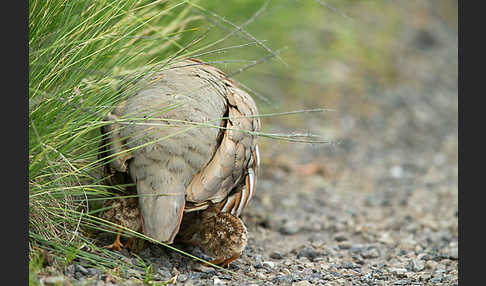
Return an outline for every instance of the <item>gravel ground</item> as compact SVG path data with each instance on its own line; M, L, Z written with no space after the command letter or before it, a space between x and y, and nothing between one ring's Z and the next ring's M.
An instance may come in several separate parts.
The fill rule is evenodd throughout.
M150 245L138 254L146 261L154 265L154 281L164 281L173 278L177 285L436 285L458 285L458 132L457 26L452 28L437 20L431 20L427 29L405 29L401 38L402 48L396 51L400 83L392 88L376 88L358 96L344 93L338 98L338 113L309 118L302 129L319 130L320 122L330 116L337 122L333 129L322 131L323 137L330 133L339 144L329 145L296 144L262 140L262 168L258 183L258 192L244 215L249 232L249 243L241 258L231 265L230 270L239 274L233 275L203 266L182 255L155 245ZM109 274L71 263L62 275L41 278L45 284L53 284L57 281L65 284L108 285L119 284ZM130 278L144 273L128 273L124 285L139 285L139 280ZM198 250L181 245L175 245L182 249L204 257ZM128 262L137 260L124 250Z

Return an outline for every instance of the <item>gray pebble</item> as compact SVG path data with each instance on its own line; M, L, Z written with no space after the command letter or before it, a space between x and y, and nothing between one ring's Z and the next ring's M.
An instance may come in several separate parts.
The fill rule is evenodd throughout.
M285 284L289 284L293 280L291 276L287 275L285 276L278 276L273 279L272 282L277 285Z
M66 266L65 269L65 273L66 275L70 275L70 276L74 275L75 271L75 266L72 264L70 264Z
M157 273L161 275L163 278L164 279L168 279L172 277L171 273L166 269L159 268L157 271Z
M283 224L279 229L280 233L284 234L285 235L291 235L297 233L299 230L298 225L297 227L296 221L291 220L291 221L286 220Z
M256 263L254 263L253 266L255 269L260 269L264 268L263 264L258 262Z
M199 263L195 265L194 270L198 271L205 274L210 274L215 273L215 272L214 268L208 265L200 263Z
M82 265L77 264L75 265L75 269L78 273L79 272L84 275L88 275L88 273L89 273L87 269L82 266Z
M75 272L74 274L74 278L78 280L79 280L85 276L80 272Z
M227 280L232 280L232 276L227 274L225 274L221 272L219 272L218 275L219 278Z
M216 277L213 279L214 286L215 285L224 285L227 283L222 280Z
M450 249L449 252L449 258L451 259L458 260L458 248L456 247L454 247Z
M361 252L361 256L364 258L375 258L379 257L380 253L379 252L375 247L370 247L372 248L367 248L362 250Z
M185 274L180 274L179 273L178 278L177 280L181 282L186 282L184 281L188 280L188 276Z
M437 276L429 280L431 283L439 283L443 281L443 277L441 276L437 277Z
M399 280L395 282L394 281L394 285L410 285L410 282L408 280L404 279L403 280Z
M89 268L87 269L88 273L88 276L93 276L98 274L99 272L99 270L95 268Z
M344 242L339 243L338 247L341 249L350 249L351 247L351 243L347 241L342 241Z
M301 281L299 282L293 283L292 286L308 286L312 285L310 282L306 281Z
M298 250L297 257L297 258L304 257L308 258L311 261L320 256L322 256L322 254L314 249L315 248L305 247L299 251Z
M254 261L258 262L263 263L264 259L265 258L261 255L255 255L254 257Z
M407 269L410 271L419 272L425 269L425 263L424 261L419 259L414 259L416 260L411 260L407 266Z
M435 270L437 267L438 263L433 260L428 260L425 264L425 268L428 269L435 271Z
M189 280L200 280L201 274L200 272L191 272L189 275L188 281Z
M63 276L51 276L53 277L48 277L43 280L44 284L47 285L60 285L65 282L65 277Z
M281 253L277 252L274 252L270 254L270 258L275 259L283 259L284 257Z
M395 275L398 277L406 277L407 270L404 268L391 268L390 271Z
M271 261L265 261L264 260L263 265L273 269L275 267L275 263Z
M337 240L335 241L340 242L348 240L348 236L344 233L339 233L334 236L334 240Z

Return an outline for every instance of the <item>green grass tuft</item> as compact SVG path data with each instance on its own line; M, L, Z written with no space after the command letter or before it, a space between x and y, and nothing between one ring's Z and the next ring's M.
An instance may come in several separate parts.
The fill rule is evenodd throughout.
M109 197L113 190L103 184L101 169L103 163L97 157L103 116L134 90L129 85L137 77L126 77L138 72L141 68L160 63L172 56L200 32L195 24L200 17L191 13L188 1L143 1L137 0L67 1L59 0L49 1L31 0L29 14L29 249L31 281L42 266L41 252L48 249L63 266L76 259L82 259L93 266L112 267L120 263L116 254L95 247L91 234L92 229L109 230L110 226L107 222L97 221L93 215L101 201L96 199Z

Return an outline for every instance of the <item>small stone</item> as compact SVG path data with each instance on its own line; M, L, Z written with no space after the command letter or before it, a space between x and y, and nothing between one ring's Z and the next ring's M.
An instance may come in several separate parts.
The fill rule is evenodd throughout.
M82 266L82 265L77 264L75 265L75 269L78 273L79 272L84 275L88 275L88 273L89 273L87 269Z
M422 252L423 253L419 253L417 256L417 259L420 260L428 260L424 258L428 255L426 253Z
M334 236L334 240L337 240L335 241L340 242L348 240L348 238L345 233L339 233Z
M47 285L63 285L61 284L65 281L65 277L63 276L51 276L53 277L48 277L43 280L44 284Z
M270 254L270 258L275 259L283 259L283 255L281 253L277 252L272 252L274 253Z
M257 262L253 264L253 267L256 269L260 269L264 268L263 264L258 262Z
M406 279L402 279L404 280L399 280L395 282L394 281L394 285L410 285L410 282Z
M361 256L357 255L352 255L353 261L356 263L360 265L364 265L365 261L364 263L363 259L361 259Z
M280 233L284 234L285 235L291 235L296 233L300 230L299 229L295 221L288 221L287 219L279 229Z
M271 261L264 261L263 264L263 266L266 266L273 269L275 267L275 263Z
M300 282L293 283L292 286L307 286L312 285L310 282L306 281L298 281Z
M407 270L404 268L391 268L390 271L395 275L398 277L406 277Z
M351 246L351 252L355 253L359 253L363 251L364 249L362 245L360 244L355 244Z
M185 274L180 274L179 273L178 278L177 280L181 282L185 282L188 278L189 277Z
M380 236L379 241L389 246L395 244L395 242L393 238L391 236L389 232L385 232Z
M80 272L75 272L74 274L74 278L78 280L79 280L85 276Z
M232 280L232 276L227 274L223 274L222 272L219 272L218 275L219 278L227 280Z
M308 269L313 269L314 268L314 264L309 262L308 262L304 264L304 267Z
M437 267L438 268L434 271L437 273L445 273L446 271L446 265L444 264L438 264Z
M449 252L449 258L454 260L458 260L458 248L456 247L454 247L450 249Z
M403 175L403 170L401 166L397 165L393 166L390 170L390 173L393 178L401 178Z
M215 272L214 268L205 264L200 263L196 263L198 264L195 264L193 270L198 271L204 273L210 273Z
M289 270L285 268L281 270L284 275L290 275L291 274L290 270Z
M425 268L428 269L435 270L437 267L438 263L436 261L432 260L427 260L427 262L425 264Z
M171 277L171 273L166 269L159 268L157 271L158 274L161 275L163 279L167 279Z
M370 247L372 248L367 248L362 250L361 255L362 257L367 259L370 258L376 258L380 255L378 251L375 247Z
M266 278L266 274L265 274L261 272L258 272L254 275L256 275L258 279L262 279L262 280Z
M277 285L282 285L282 284L286 285L290 284L290 283L292 280L291 276L287 275L288 276L282 275L278 275L278 276L274 278L272 282Z
M304 257L305 257L311 260L311 261L316 258L322 255L322 254L318 252L314 249L309 247L304 247L304 248L300 250L297 254L297 258Z
M171 275L176 276L180 274L179 270L175 267L173 267L171 271L170 270Z
M226 283L222 280L216 277L213 279L214 286L215 285L225 285Z
M344 241L342 242L337 246L341 249L350 249L351 247L351 243L347 241Z
M336 280L339 284L340 285L348 286L349 284L350 283L346 283L346 280L342 278Z
M65 267L65 274L68 275L73 276L75 272L75 266L73 264L69 264L69 265Z
M429 280L429 282L434 283L434 284L439 283L443 281L443 277L441 276L437 277L435 277Z
M263 256L261 255L255 255L254 257L254 261L262 263L264 260Z
M416 272L420 272L420 271L424 270L425 266L425 264L423 260L422 260L416 259L418 260L413 260L412 263L412 270Z
M354 266L353 263L347 262L345 262L341 264L341 268L347 269L351 269L355 267Z
M95 268L89 268L87 269L88 273L88 276L93 276L98 274L99 272L99 270Z

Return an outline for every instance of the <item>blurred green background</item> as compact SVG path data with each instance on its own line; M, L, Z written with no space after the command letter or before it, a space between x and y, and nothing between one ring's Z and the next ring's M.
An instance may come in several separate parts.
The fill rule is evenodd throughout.
M275 58L235 76L239 80L256 92L270 100L270 105L256 97L262 112L273 112L278 108L282 111L324 107L359 116L368 117L376 113L376 106L369 94L406 83L420 88L420 80L415 77L416 73L403 65L404 61L413 61L416 68L426 73L430 68L419 64L427 59L437 45L454 43L454 39L447 43L440 31L447 28L452 37L457 34L457 1L451 0L419 1L344 1L296 0L262 1L233 1L225 3L203 0L199 5L212 11L237 25L241 25L251 18L260 8L265 7L261 13L249 24L243 28L274 51L284 48L280 55L287 65ZM223 53L213 54L201 57L207 61L232 60L256 60L268 56L268 51L261 47L250 46ZM215 42L233 29L223 21L205 13L206 27L211 27L205 42ZM279 123L291 129L299 128L306 117L278 117L266 119L266 123ZM224 41L220 46L237 45L252 41L246 36L237 34ZM337 117L326 115L326 120L320 122L328 127L337 127ZM233 63L219 66L229 72L244 64ZM199 22L194 24L202 29Z

